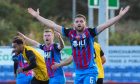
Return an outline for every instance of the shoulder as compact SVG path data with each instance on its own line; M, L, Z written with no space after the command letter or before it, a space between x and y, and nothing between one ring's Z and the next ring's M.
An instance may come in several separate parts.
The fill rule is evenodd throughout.
M94 48L100 48L100 44L96 42L94 42Z
M30 46L26 46L25 44L24 49L25 47L25 51L32 50L34 48Z
M58 43L54 43L53 45L54 49L57 49L59 44Z
M94 28L85 28L89 31L97 30L96 29L96 27L92 27Z

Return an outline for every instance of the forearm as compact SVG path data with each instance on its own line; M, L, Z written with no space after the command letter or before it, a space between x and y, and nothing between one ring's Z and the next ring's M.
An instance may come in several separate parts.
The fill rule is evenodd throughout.
M17 34L21 37L28 43L32 44L34 46L38 47L39 44L41 44L36 41L29 38L20 32L17 32Z
M32 69L36 67L37 67L36 58L34 53L32 52L34 51L28 50L30 51L26 51L26 56L28 59L30 63L27 67L23 68L23 71L27 71Z
M61 36L58 37L60 46L59 48L60 50L64 48L64 42Z
M106 22L102 24L97 27L97 33L99 33L106 29L117 22L117 21L121 19L122 15L119 15L117 16L113 18L112 18Z
M65 66L69 65L72 61L72 56L70 57L66 60L61 62L59 65L59 67L64 66Z
M58 25L52 21L44 18L45 17L43 17L39 15L35 18L37 19L42 23L49 27L50 28L51 28L60 33L63 33L61 31L62 29L60 25Z
M38 47L39 44L40 46L40 43L36 42L36 41L31 39L27 37L24 37L24 39L25 39L27 43L29 43L34 46L37 47Z
M36 47L39 47L37 46L41 43L36 42L36 41L29 38L25 37L26 41L32 45Z
M35 63L33 63L28 66L24 68L23 67L23 71L27 71L32 69L36 67L38 65Z

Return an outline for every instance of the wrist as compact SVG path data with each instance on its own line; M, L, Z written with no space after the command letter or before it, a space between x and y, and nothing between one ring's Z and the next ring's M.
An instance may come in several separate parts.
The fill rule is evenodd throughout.
M58 67L61 67L62 66L60 62L58 65Z
M118 17L120 18L124 15L121 14L119 14Z
M40 15L36 15L35 18L38 19L39 19Z
M56 36L60 39L61 39L61 36Z

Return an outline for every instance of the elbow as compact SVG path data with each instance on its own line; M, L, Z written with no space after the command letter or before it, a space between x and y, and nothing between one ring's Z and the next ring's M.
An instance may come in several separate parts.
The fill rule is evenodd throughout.
M61 48L62 50L64 47L64 45L62 45Z
M62 50L64 47L64 45L60 45L59 49Z
M105 56L102 56L101 61L102 59L102 63L103 65L106 61L106 60Z
M103 65L106 61L106 60L105 58L102 62Z
M106 57L104 60L104 64L106 61Z

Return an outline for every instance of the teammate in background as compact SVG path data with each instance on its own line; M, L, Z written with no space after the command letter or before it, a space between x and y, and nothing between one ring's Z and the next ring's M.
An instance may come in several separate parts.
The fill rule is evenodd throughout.
M59 32L60 33L64 36L68 37L71 43L72 49L72 53L74 64L76 76L75 80L75 84L96 84L98 74L97 67L94 61L94 56L93 56L94 51L93 44L95 35L96 36L104 30L108 28L110 26L114 24L120 19L124 16L129 9L129 7L128 5L125 9L121 9L119 15L115 16L117 17L112 18L105 23L98 26L99 27L93 28L88 28L86 25L86 17L80 14L77 15L74 20L73 29L68 29L54 23L53 21L46 19L39 15L39 10L35 11L31 8L28 8L28 12L34 17L38 20L43 23L50 28L54 29L54 30Z
M31 70L27 72L23 72L17 73L17 69L21 67L22 68L26 67L28 65L27 62L26 63L22 55L22 54L17 55L16 52L12 52L15 54L12 56L12 60L14 61L14 73L16 80L16 84L30 84L31 82L32 77L33 75L32 70Z
M95 42L94 43L95 55L95 59L94 59L97 65L98 69L98 77L97 84L103 84L104 72L103 64L107 61L106 60L104 54L104 53L101 48L100 46L101 45Z
M21 73L21 72L23 73L30 70L33 70L34 76L31 81L31 84L47 84L49 83L49 79L48 75L47 70L44 59L38 51L37 51L33 48L29 46L27 46L25 45L23 40L21 38L17 37L15 40L14 38L12 43L13 51L15 51L17 54L18 55L22 54L23 58L27 61L28 65L29 66L24 67L20 67L17 69L17 73Z
M49 84L65 84L65 79L64 72L62 68L63 67L60 67L56 69L52 69L51 67L55 62L60 63L61 59L61 55L60 51L64 48L64 43L62 38L60 34L56 32L55 33L55 34L59 41L59 44L54 43L54 31L51 29L45 29L43 34L44 44L41 44L37 42L36 41L29 38L24 35L23 34L19 32L18 35L24 38L27 42L32 44L34 46L38 47L44 51L45 55L45 60L48 72L50 78L49 80Z

